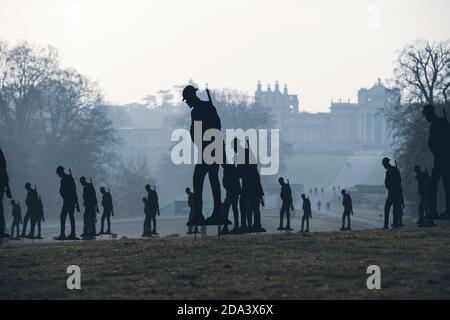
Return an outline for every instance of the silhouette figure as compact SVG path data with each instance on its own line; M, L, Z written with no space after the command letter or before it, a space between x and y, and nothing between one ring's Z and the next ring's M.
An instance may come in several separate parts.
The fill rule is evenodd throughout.
M7 197L7 198L11 199L12 198L10 189L9 184L9 178L7 172L7 164L2 150L0 147L0 239L2 239L6 236L5 234L5 230L6 226L4 213L3 200L5 193Z
M334 198L336 198L336 188L333 184L333 189L332 187L333 190Z
M317 196L318 192L318 188L316 187L315 186L314 191L315 196Z
M106 191L105 187L101 186L100 191L102 195L102 202L103 211L101 219L101 229L99 234L111 234L111 216L114 216L114 213L112 197L110 191ZM107 229L105 233L104 231L104 225L105 219L107 222Z
M41 230L41 221L45 221L43 203L41 197L37 192L37 191L36 187L35 189L37 196L37 197L34 210L33 209L30 221L31 219L31 229L30 233L31 237L30 238L38 239L42 239ZM38 229L38 232L37 236L34 236L36 225Z
M433 221L429 211L430 182L430 178L427 172L422 170L420 166L416 165L414 169L418 186L418 192L420 199L418 210L419 215L418 224L419 227L433 226Z
M223 164L223 175L222 184L226 191L225 199L223 203L223 207L222 212L224 216L224 227L222 231L223 234L231 233L235 234L239 233L239 212L238 207L239 197L242 190L239 179L239 173L237 167L233 164ZM234 217L234 222L233 229L229 232L228 224L228 220L230 207L232 208Z
M143 229L143 234L140 236L145 237L150 237L151 235L151 218L149 206L149 201L148 203L147 197L143 197L142 200L144 204L144 211L145 217Z
M321 209L322 202L319 200L318 199L317 204L318 211L322 210Z
M326 210L329 211L330 211L330 202L326 202Z
M423 115L430 124L429 132L428 145L430 150L433 155L433 166L430 179L430 194L429 198L430 214L432 218L438 218L439 216L437 209L437 198L438 186L441 179L445 190L446 207L445 211L441 214L442 218L450 218L450 147L449 143L450 139L450 125L446 119L438 117L435 113L433 105L426 105L423 109Z
M309 197L311 197L313 192L312 188L310 188L309 191Z
M84 223L83 229L84 231L82 235L83 240L91 240L95 239L96 233L96 214L98 211L98 205L95 188L91 180L88 184L85 177L83 175L79 180L81 185L83 186L83 204L85 208L83 217Z
M27 210L24 219L22 232L22 236L27 238L34 239L34 231L36 222L38 207L38 195L36 189L32 188L30 183L26 183L25 188L27 192L26 201ZM31 225L30 228L30 233L26 236L26 227L29 220Z
M400 173L397 167L391 166L389 157L382 160L382 164L386 170L385 186L388 191L388 196L385 204L384 213L384 229L389 229L389 215L391 207L393 207L393 222L392 226L395 228L401 228L401 217L402 213L403 199Z
M10 202L12 207L12 215L13 221L11 227L11 231L10 238L11 240L15 239L19 239L20 235L19 230L20 225L22 222L22 213L21 208L19 203L16 203L14 199L13 198ZM16 229L16 238L14 238L14 229Z
M285 182L283 176L278 179L280 186L281 184L281 191L280 195L282 202L282 206L280 212L280 222L279 226L277 230L292 230L291 226L290 225L290 209L295 210L293 209L293 205L292 192L289 183ZM287 224L285 228L283 225L284 215L286 215L287 220Z
M324 195L324 188L322 186L321 190L321 194Z
M60 217L60 222L61 230L60 235L55 240L77 240L75 229L75 219L74 214L75 210L80 211L76 189L76 185L72 175L71 170L68 176L64 171L64 167L58 166L56 170L57 175L60 177L60 190L59 188L60 195L63 199L63 206L61 210ZM68 237L65 236L65 224L68 215L69 217L71 227L71 231Z
M188 197L188 205L190 210L189 215L189 220L193 219L194 215L194 208L195 200L194 193L189 189L191 188L186 188L185 191ZM188 226L188 230L187 234L199 233L197 224L196 226L192 226ZM193 232L193 227L194 227L194 231Z
M249 179L248 184L248 193L246 210L247 218L247 225L250 232L262 233L267 231L261 226L261 218L260 205L264 206L264 192L261 184L260 177L258 170L256 165L251 165L249 173L246 177Z
M156 190L156 188L152 189L150 185L146 185L147 196L148 208L151 220L151 224L150 222L151 228L151 235L159 235L156 231L156 215L160 215L159 210L159 205L158 196Z
M195 198L195 213L193 219L188 221L187 225L191 226L208 224L209 225L218 225L222 223L221 204L221 194L219 178L218 174L219 170L219 164L215 163L211 164L207 164L202 161L195 165L193 179L193 186ZM197 89L190 85L184 88L182 93L183 99L191 109L191 124L190 131L192 140L197 146L201 152L203 159L203 153L205 149L212 141L195 141L194 136L194 122L201 122L202 128L202 138L206 130L213 129L221 130L221 122L216 110L211 101L203 101L198 98L196 94ZM203 207L202 197L203 193L203 185L205 177L208 174L213 196L214 208L211 216L205 221L202 211Z
M309 219L312 218L311 202L310 201L308 198L306 198L305 194L302 194L301 197L303 201L302 205L303 213L301 225L301 231L299 232L304 232L304 224L306 220L306 232L309 232Z
M341 230L351 230L351 222L350 215L353 215L352 200L350 194L344 189L342 189L341 192L343 199L342 204L344 208L344 211L342 217L342 225ZM347 218L347 228L345 228L345 221Z

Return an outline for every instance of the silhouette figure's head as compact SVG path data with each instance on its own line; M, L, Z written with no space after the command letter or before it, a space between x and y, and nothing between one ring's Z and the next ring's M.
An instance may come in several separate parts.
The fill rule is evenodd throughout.
M390 167L390 159L386 157L384 159L383 157L382 164L386 170L387 169Z
M183 100L184 101L187 103L190 108L193 108L195 104L199 99L196 94L196 93L198 89L191 85L189 85L185 87L182 92Z
M432 122L436 117L435 113L434 112L434 107L430 104L426 104L428 105L425 105L422 112L424 117L425 117L428 122Z
M79 180L80 182L83 186L87 184L86 179L84 176L81 176Z
M185 191L188 195L192 193L191 192L190 188L186 188Z
M346 190L344 189L342 189L341 192L342 195L345 195L346 194Z
M31 184L29 182L25 184L25 188L28 192L29 191L33 188L31 188Z
M301 193L301 198L305 200L306 199L306 195L303 193L302 195Z
M145 187L145 189L148 193L149 192L151 191L151 187L148 183Z
M64 167L60 166L58 166L56 170L57 175L60 177L61 177L65 174L64 171Z
M101 186L100 189L99 189L102 194L105 193L106 189L105 191L105 187Z
M280 185L284 185L285 184L283 176L282 178L281 176L278 180L278 181Z
M414 170L417 174L418 173L422 172L421 167L418 165L417 164L414 168Z

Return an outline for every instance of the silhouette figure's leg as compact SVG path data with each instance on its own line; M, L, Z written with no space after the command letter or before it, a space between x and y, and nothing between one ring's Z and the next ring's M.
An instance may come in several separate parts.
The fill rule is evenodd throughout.
M304 223L306 218L305 213L302 217L301 224L301 232L305 231L304 230Z
M286 210L287 224L287 228L290 228L290 208L289 206Z
M434 165L434 166L431 173L430 182L430 193L429 197L430 211L431 216L434 218L438 217L437 208L437 195L439 182L441 177L441 173L439 168L437 167L439 166Z
M155 233L156 233L156 213L152 215L153 227L153 228L152 232Z
M60 214L60 235L64 236L65 234L65 227L66 217L68 212L65 206L62 207Z
M306 231L309 232L309 216L310 215L306 216Z
M384 228L387 229L389 228L389 217L390 209L393 203L389 196L388 199L386 201L384 209Z
M350 229L351 227L351 213L346 214L348 215L347 219L348 225L347 223L347 228Z
M29 216L28 211L25 215L24 219L23 220L22 233L22 237L25 237L26 236L26 232L27 226L29 220Z
M247 226L250 232L250 229L251 231L253 225L252 223L253 209L251 203L252 205L252 201L251 197L248 197L247 200L246 210L247 220Z
M40 238L41 238L41 222L42 221L38 220L37 225L38 229L38 233L37 237Z
M74 217L75 208L73 204L68 210L69 218L71 227L71 231L70 236L76 237L75 236L75 215ZM64 224L65 222L65 217L64 219Z
M198 164L195 166L193 178L194 200L195 205L194 207L195 215L194 219L198 219L203 215L202 206L202 199L203 187L205 176L207 172L204 164Z
M219 171L219 165L213 165L209 168L208 173L208 175L211 187L213 198L214 204L214 208L213 213L218 215L221 216L221 193L219 177L218 175Z
M345 227L345 218L346 214L345 209L342 215L342 224L341 229L344 229Z
M108 214L107 217L107 233L111 233L111 214Z
M239 201L241 217L241 228L246 228L247 224L247 216L246 218L247 212L246 203L247 199L247 195L242 193Z
M101 228L100 233L104 233L104 224L106 216L105 217L105 212L103 212L101 219Z
M13 224L11 226L11 231L10 238L13 239L14 238L13 235L14 230L15 226L15 225L14 221Z
M225 200L224 200L222 208L222 212L224 219L225 222L227 222L229 217L229 211L232 204L232 200L231 197L230 192L227 191L226 194ZM229 224L225 223L224 228L226 230L228 229L228 225Z
M447 216L450 214L450 174L445 174L443 177L443 182L445 194L446 203L445 212ZM450 169L446 169L449 170L450 170Z
M284 212L285 206L283 202L281 209L280 210L280 220L279 229L282 229L283 228Z
M233 228L235 229L239 228L239 219L238 202L238 197L234 197L232 201L232 207L234 218L234 224Z
M261 221L261 215L259 203L259 202L260 201L255 199L254 208L254 212L255 218L254 216L255 223L256 224L254 224L257 229L261 229L262 228Z

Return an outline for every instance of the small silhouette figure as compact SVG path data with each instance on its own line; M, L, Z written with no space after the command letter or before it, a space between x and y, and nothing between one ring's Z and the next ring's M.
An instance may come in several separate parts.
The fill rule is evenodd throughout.
M344 189L342 189L341 192L343 199L342 204L344 208L344 211L342 217L342 225L341 230L351 230L351 221L350 216L354 214L353 213L352 200L350 194ZM347 226L345 229L345 221L347 218Z
M149 206L149 201L148 203L147 197L143 197L142 200L144 204L144 211L145 217L143 229L143 234L140 236L145 237L150 237L151 235L151 218Z
M324 188L322 186L321 190L321 194L323 197L324 193Z
M249 232L263 233L267 230L263 228L261 224L261 218L260 205L265 206L264 201L264 193L260 179L260 176L256 166L252 167L253 171L249 175L250 180L249 183L249 193L247 201L247 206L246 210L247 214L247 224L249 228ZM253 217L253 222L251 221Z
M336 188L333 184L333 189L332 187L333 191L334 197L335 199L337 194L336 193Z
M19 203L16 203L14 199L13 198L10 202L12 207L12 215L13 221L11 227L11 231L10 238L11 240L16 239L20 239L19 227L22 222L22 213L21 208ZM16 229L16 238L14 238L14 229Z
M311 197L313 192L313 190L311 187L309 190L309 197Z
M418 186L418 192L420 199L418 210L419 215L418 224L419 227L434 226L433 221L429 211L430 182L430 178L427 172L422 170L420 166L418 164L413 168L416 174L416 178Z
M31 236L35 239L43 239L41 233L41 222L45 221L43 204L41 196L37 193L38 197L36 201L36 206L35 210L32 211L31 222ZM34 236L34 234L36 226L37 226L38 230L36 231L38 232L37 236ZM37 192L37 190L35 187L35 191Z
M329 211L330 211L330 202L326 202L326 210Z
M38 195L36 189L32 188L30 183L28 182L24 185L27 192L26 201L25 201L27 208L23 224L22 236L31 239L35 239L34 232L36 222L38 206ZM26 236L26 227L29 220L31 225L30 228L30 233Z
M292 229L290 225L290 209L294 210L293 205L292 192L289 183L285 182L283 177L280 177L278 181L281 186L281 191L280 195L282 202L282 206L280 212L280 222L279 226L277 230L286 230L291 231ZM286 215L287 220L287 224L285 228L283 225L284 215Z
M83 204L85 208L84 215L83 214L84 225L83 229L84 231L81 237L85 240L91 240L95 239L96 233L96 214L98 211L98 205L95 188L91 180L90 182L87 182L85 177L83 175L79 180L81 185L83 186Z
M57 175L60 177L60 190L59 188L60 195L63 199L63 206L61 210L60 217L60 221L61 231L59 236L54 239L58 240L77 240L75 229L75 219L74 215L75 211L80 212L77 193L76 189L76 185L71 172L69 168L69 175L64 172L64 167L58 166L56 170ZM69 216L71 228L71 231L68 237L65 236L65 225L67 216Z
M317 204L318 211L322 210L321 209L322 202L319 200L318 199Z
M221 194L219 176L219 163L208 164L203 161L195 165L193 177L193 190L195 197L195 211L194 218L187 223L188 226L202 225L206 224L211 225L218 225L222 223L221 204ZM202 138L208 129L214 129L221 130L221 122L216 109L211 101L203 101L198 98L196 94L198 89L189 85L184 88L182 93L183 99L191 109L191 123L190 132L192 141L197 144L197 148L201 151L201 157L203 157L203 153L205 149L212 141L195 141L194 136L194 132L195 122L200 122L202 130ZM204 178L208 175L211 187L213 197L214 207L213 211L210 217L205 221L202 211L203 209L203 201L202 201Z
M447 119L438 117L435 113L433 105L426 105L423 109L423 115L430 124L428 143L429 149L433 155L434 160L430 180L430 194L429 198L430 214L432 218L439 218L439 214L437 211L437 198L438 186L441 179L443 183L445 194L446 207L445 211L441 214L442 218L450 218L450 147L449 143L450 139L450 125Z
M151 227L151 235L158 235L157 231L156 230L156 215L160 215L159 209L159 205L158 196L156 190L156 186L152 189L150 185L146 185L145 190L146 188L147 194L148 210L149 210L151 221L152 226Z
M384 229L389 229L389 215L391 207L393 207L393 228L401 228L401 217L402 213L403 199L400 173L397 167L391 166L389 158L383 158L382 164L386 170L385 186L388 191L388 197L386 200L384 211Z
M308 198L306 198L305 194L302 194L301 197L303 201L302 205L303 213L301 225L301 231L299 232L304 232L304 224L306 220L306 232L309 232L309 219L312 218L311 202L310 201Z
M318 189L316 186L314 189L314 194L316 197L318 193Z
M195 199L194 194L191 190L190 188L186 188L185 191L188 197L188 205L190 210L189 213L189 220L193 219L194 215L194 211ZM197 224L196 226L189 226L188 225L188 230L187 234L191 234L195 233L195 234L199 233ZM193 228L193 227L194 227L194 231Z
M223 175L222 184L226 191L226 195L223 204L222 212L224 216L224 226L221 234L233 233L231 234L239 234L239 212L238 207L239 197L242 190L239 179L239 173L237 167L233 164L226 164L226 163L222 165L223 167ZM228 221L229 214L230 206L233 210L234 222L233 229L229 232Z
M7 198L11 199L12 197L9 184L9 178L7 172L7 164L2 150L0 147L0 239L6 237L5 231L6 225L4 213L3 200L5 193Z
M109 189L107 192L104 186L100 187L100 189L102 196L102 202L103 212L101 218L101 229L99 235L102 234L111 234L111 216L114 216L114 213L112 197ZM104 223L106 219L107 225L107 229L105 233L104 231Z

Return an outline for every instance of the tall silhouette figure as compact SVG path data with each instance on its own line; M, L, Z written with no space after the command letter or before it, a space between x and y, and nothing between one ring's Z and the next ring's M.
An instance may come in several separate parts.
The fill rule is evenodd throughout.
M438 186L441 178L444 186L446 203L446 209L442 214L442 218L450 218L450 125L447 119L438 117L435 113L433 105L426 105L423 109L423 115L430 124L429 132L428 145L430 150L433 155L433 166L430 181L430 194L429 198L430 214L432 218L438 218L439 214L437 210L437 198Z
M87 182L85 177L83 175L79 180L83 188L83 204L85 208L84 214L83 216L84 220L84 224L82 238L85 240L93 240L96 235L96 214L98 211L98 205L95 188L92 182Z
M7 164L2 150L0 147L0 238L3 238L5 235L5 230L6 226L4 213L3 200L5 194L10 199L12 198L9 183L9 178L7 172Z
M144 204L144 212L145 218L143 226L143 235L142 233L141 237L150 237L151 235L151 218L149 206L149 201L148 203L147 197L143 197L142 200Z
M224 220L228 223L224 223L224 227L222 231L223 234L230 233L235 234L239 233L239 212L238 207L239 197L242 190L239 179L239 175L238 168L233 164L226 164L226 162L223 166L223 175L222 184L226 191L226 195L223 204L223 210ZM228 221L229 214L230 206L233 210L234 222L233 229L229 232Z
M13 198L10 202L12 207L12 215L13 221L11 227L11 231L10 238L11 240L15 239L19 239L20 235L19 230L20 225L22 222L22 212L21 207L19 203L16 203L14 199ZM16 230L16 236L14 239L14 230Z
M309 219L312 218L311 202L310 201L306 196L305 194L302 194L301 197L303 201L302 204L303 214L301 224L301 231L299 232L304 232L304 225L306 221L306 232L309 232Z
M76 189L76 185L72 175L71 170L69 175L64 172L64 167L58 166L56 170L57 175L60 177L60 190L59 188L60 195L63 199L63 206L61 210L60 217L60 225L61 229L60 235L55 240L74 240L78 239L75 232L75 220L74 213L75 211L80 212L77 193ZM68 237L66 237L65 232L65 224L68 215L69 217L71 227L71 231Z
M250 164L247 166L248 174L246 177L248 180L248 194L246 208L247 221L248 231L253 232L261 233L266 231L262 226L261 222L261 218L260 205L264 206L264 192L262 186L258 169L256 164ZM245 151L252 153L252 152L248 146Z
M385 186L388 191L388 196L386 200L384 211L384 229L389 229L389 216L391 207L393 207L393 228L401 228L401 219L403 202L403 198L401 180L401 176L399 171L397 167L391 166L389 157L382 160L382 164L386 170Z
M146 185L147 196L148 208L150 216L151 221L150 224L151 235L158 235L157 231L156 230L156 215L159 215L159 203L158 196L156 190L156 186L152 189L150 185Z
M38 195L36 190L32 188L31 183L26 183L25 188L27 192L25 203L27 207L26 213L24 219L22 234L22 237L26 237L32 239L34 238L34 229L36 222L37 213L38 207ZM26 228L29 220L31 225L30 229L30 233L26 236Z
M354 214L353 213L352 200L350 195L345 189L341 189L341 193L343 197L342 204L344 208L344 211L342 217L342 225L341 230L351 230L351 220L350 216ZM345 222L347 219L347 227L345 227Z
M432 218L430 214L429 207L430 185L430 178L427 172L423 170L419 165L416 165L414 169L416 176L417 183L418 187L418 192L420 199L418 209L419 218L418 219L418 227L432 226L433 224Z
M292 192L289 184L285 182L283 177L280 177L278 181L281 186L281 191L280 195L282 202L282 206L280 212L280 223L278 229L279 230L292 230L291 226L290 225L290 212L291 208L293 211L293 205ZM285 228L283 225L284 215L286 215L287 220L287 224Z
M188 206L190 211L189 212L189 220L193 219L194 215L195 198L193 193L190 188L186 188L185 191L188 197ZM196 226L190 226L188 226L188 230L187 234L199 233L197 224ZM193 228L193 227L194 227L194 231Z
M102 195L102 202L103 212L101 218L101 229L99 234L111 234L111 216L115 216L114 215L113 203L111 194L109 190L107 192L104 186L100 187L100 191ZM105 233L104 229L104 225L106 219L107 225L107 229Z
M38 194L36 186L35 185L34 193L32 199L33 203L32 204L33 207L30 213L31 229L28 238L35 239L42 239L41 230L41 222L44 221L44 209L42 200L40 195ZM37 226L37 235L35 235L35 230Z
M202 132L201 135L202 138L206 130L213 129L221 130L221 122L216 110L211 101L203 101L196 96L197 89L190 85L184 88L182 93L183 99L191 109L191 123L190 132L192 141L196 144L201 153L200 162L195 165L193 180L193 186L195 198L195 213L193 219L189 220L187 224L189 226L209 224L207 225L216 225L221 224L222 220L221 209L221 194L219 178L218 174L219 170L219 163L206 164L203 158L203 153L205 149L212 141L195 141L194 129L195 127L195 122L201 123ZM204 179L207 174L211 185L214 205L214 208L211 216L205 221L202 210L203 208L203 202L202 200Z

